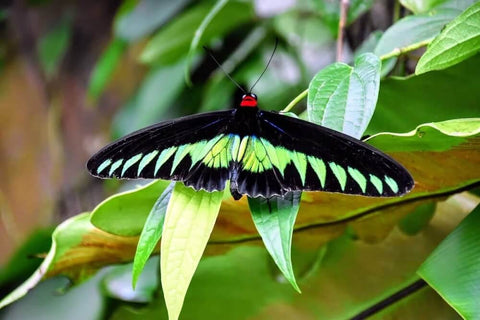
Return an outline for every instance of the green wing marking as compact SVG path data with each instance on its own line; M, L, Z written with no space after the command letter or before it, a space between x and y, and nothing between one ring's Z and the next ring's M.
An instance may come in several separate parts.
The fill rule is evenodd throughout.
M138 154L134 156L127 160L123 166L123 167L122 171L121 176L124 176L125 172L133 165L139 161L142 157L142 154Z
M351 167L348 167L347 170L350 175L357 183L361 189L364 194L366 192L367 184L367 180L363 174L358 171L358 170Z
M171 147L162 151L159 156L156 162L154 174L155 176L157 175L159 170L167 161L176 151L177 149L177 147Z
M345 169L341 166L333 162L331 162L330 161L329 166L334 174L339 183L341 187L341 190L344 191L345 189L346 184L347 180L347 177Z
M124 160L125 159L120 159L116 161L111 165L109 172L109 175L112 175L115 170L119 168L122 164Z
M399 190L398 185L395 180L389 177L390 176L385 176L385 181L390 188L394 193L397 193Z
M314 171L318 178L321 184L322 189L323 188L325 187L326 175L326 167L324 162L320 159L312 156L308 156L307 158L310 165Z
M98 166L96 173L98 174L102 173L104 169L105 169L112 163L112 159L108 159L106 160L99 165L101 166Z
M381 194L383 193L383 184L381 180L376 176L372 174L370 174L370 181L374 186L380 195Z
M147 165L152 161L159 152L158 150L155 150L145 155L140 162L138 168L137 175L141 176L140 175L142 171L145 167ZM112 165L113 173L113 171L117 168L113 169L114 165ZM120 165L121 163L117 164Z

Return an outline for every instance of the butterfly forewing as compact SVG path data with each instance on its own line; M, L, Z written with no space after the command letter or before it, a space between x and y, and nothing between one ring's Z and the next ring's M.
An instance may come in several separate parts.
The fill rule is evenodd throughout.
M185 117L160 123L133 133L107 146L94 155L87 163L87 167L91 174L103 178L119 178L132 179L136 178L167 179L182 181L196 189L203 189L208 191L221 190L225 187L225 183L228 178L228 168L222 161L222 166L213 166L218 163L216 155L212 156L211 151L224 137L233 118L233 110L228 110ZM205 161L208 156L211 161Z
M268 197L276 193L280 189L282 194L294 190L304 190L337 192L370 196L397 196L408 192L413 186L413 180L408 171L390 157L362 142L340 133L302 120L267 111L260 111L257 120L259 139L255 139L253 143L258 145L256 150L258 162L262 162L262 166L253 165L244 159L242 169L238 176L238 183L239 193L254 194ZM263 178L268 176L271 180L266 183ZM266 158L261 158L264 153Z

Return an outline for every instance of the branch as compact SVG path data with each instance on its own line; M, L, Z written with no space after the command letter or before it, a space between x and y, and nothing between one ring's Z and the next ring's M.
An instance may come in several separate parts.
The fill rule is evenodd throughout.
M381 60L386 60L390 58L398 56L418 49L422 47L427 46L431 42L433 38L432 38L401 48L396 48L390 52L381 56L380 57Z
M307 96L308 90L308 88L302 92L295 98L281 111L282 113L287 112L288 112L300 101Z
M342 60L343 50L343 44L344 30L346 25L347 15L349 4L350 6L349 0L340 0L340 16L338 28L337 46L337 50L336 61L339 62Z
M366 319L371 316L380 311L391 305L423 288L427 286L427 283L422 279L420 279L402 289L396 292L383 300L363 311L350 319L353 320L361 320Z

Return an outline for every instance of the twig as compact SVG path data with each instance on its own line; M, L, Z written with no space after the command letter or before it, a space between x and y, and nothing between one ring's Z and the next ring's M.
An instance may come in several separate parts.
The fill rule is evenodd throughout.
M343 49L343 42L344 30L346 25L347 15L349 4L350 6L349 0L340 0L340 16L338 28L337 46L337 50L336 61L338 62L342 61Z
M300 101L307 96L308 92L308 88L302 92L289 103L281 112L288 112Z
M432 38L401 48L396 48L390 52L381 56L380 57L381 60L386 60L390 58L395 57L408 52L416 50L429 44L432 40Z

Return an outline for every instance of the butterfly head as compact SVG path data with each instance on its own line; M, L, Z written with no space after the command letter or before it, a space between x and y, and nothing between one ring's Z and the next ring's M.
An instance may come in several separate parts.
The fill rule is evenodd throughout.
M242 96L242 99L240 103L240 107L252 107L256 108L257 106L257 97L255 94L251 93L247 93Z

